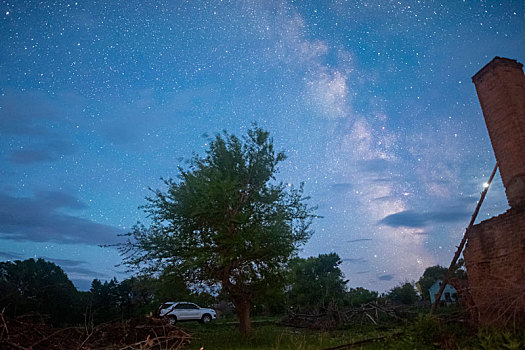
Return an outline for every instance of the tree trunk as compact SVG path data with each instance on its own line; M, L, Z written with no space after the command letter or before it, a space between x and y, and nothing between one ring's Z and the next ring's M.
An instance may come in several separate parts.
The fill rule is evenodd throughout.
M251 332L251 324L250 315L251 303L248 299L241 297L232 298L237 311L238 316L240 324L239 329L241 334L247 334Z

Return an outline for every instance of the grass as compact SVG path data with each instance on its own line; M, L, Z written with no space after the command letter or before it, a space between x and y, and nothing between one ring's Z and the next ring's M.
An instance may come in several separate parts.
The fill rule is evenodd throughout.
M246 336L242 336L239 332L237 323L220 320L207 325L201 325L197 322L179 323L180 327L192 334L192 340L190 345L186 346L183 350L198 350L202 348L206 350L249 350L266 350L270 349L281 350L321 350L363 340L384 337L383 339L358 345L350 349L375 350L412 349L416 350L444 349L467 349L496 350L525 349L525 331L520 328L513 331L481 328L477 330L462 322L454 321L458 310L448 309L439 313L438 317L428 316L428 310L422 310L416 315L400 323L388 323L376 325L350 326L344 329L329 332L285 327L276 324L278 318L268 319L254 318L252 325L252 332Z
M181 323L180 326L192 334L192 343L185 349L198 349L202 347L206 350L216 349L233 350L243 350L247 349L260 350L274 349L279 350L317 350L341 345L360 340L390 335L400 330L395 328L381 329L377 327L369 327L357 329L348 329L329 332L317 331L284 327L266 322L259 322L255 321L249 335L243 336L239 333L237 325L218 322L203 326L197 323Z

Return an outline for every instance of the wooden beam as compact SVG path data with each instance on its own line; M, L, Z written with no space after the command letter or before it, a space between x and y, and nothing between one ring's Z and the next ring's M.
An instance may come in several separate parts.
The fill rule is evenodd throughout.
M443 292L445 287L449 280L452 274L455 269L457 261L462 252L468 237L468 233L472 226L473 226L491 183L495 175L498 168L497 162L494 168L485 188L481 194L480 200L478 202L469 224L461 241L457 249L449 268L446 273L439 290L437 294L431 309L430 314L433 314L439 303Z

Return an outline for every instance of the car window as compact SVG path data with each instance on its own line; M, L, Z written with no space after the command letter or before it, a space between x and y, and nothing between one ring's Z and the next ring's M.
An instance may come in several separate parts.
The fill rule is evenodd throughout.
M188 304L180 303L178 304L173 308L178 309L187 309L186 305Z
M187 304L187 308L190 309L199 309L199 307L195 304Z

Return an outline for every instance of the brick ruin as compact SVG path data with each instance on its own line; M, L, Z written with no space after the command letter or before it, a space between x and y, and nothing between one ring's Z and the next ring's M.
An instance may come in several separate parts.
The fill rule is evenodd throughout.
M468 239L464 254L471 294L474 304L473 314L479 323L485 325L525 324L525 77L522 64L512 59L496 57L471 78L476 88L482 110L501 175L510 209L504 213L473 226L467 233Z

